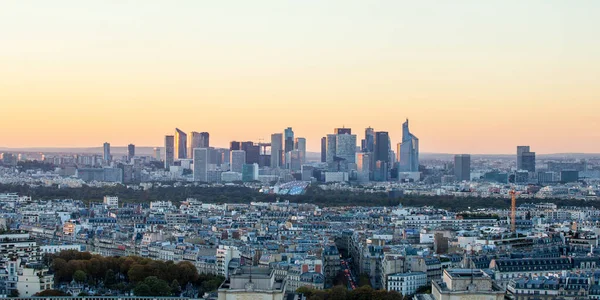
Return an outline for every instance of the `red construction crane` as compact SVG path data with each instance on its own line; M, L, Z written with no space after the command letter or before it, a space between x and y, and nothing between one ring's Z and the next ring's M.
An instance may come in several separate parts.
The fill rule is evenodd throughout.
M512 232L516 232L516 199L517 193L513 188L509 193L511 196L511 230Z

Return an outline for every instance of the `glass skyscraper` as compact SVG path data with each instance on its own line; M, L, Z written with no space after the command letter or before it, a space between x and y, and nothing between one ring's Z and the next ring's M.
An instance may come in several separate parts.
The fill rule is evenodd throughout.
M417 137L410 132L409 127L409 123L408 118L403 125L403 130L402 143L400 143L399 148L400 157L399 158L399 172L418 172L419 168L419 141Z
M176 127L175 138L175 146L174 144L175 150L175 158L178 159L186 159L187 157L187 134L179 129L177 128Z

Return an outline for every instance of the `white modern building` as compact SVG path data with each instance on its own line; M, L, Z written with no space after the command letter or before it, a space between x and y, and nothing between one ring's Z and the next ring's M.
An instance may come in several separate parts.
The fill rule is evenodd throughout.
M108 207L118 207L119 202L119 198L116 196L105 196L103 201L104 202L102 203Z
M400 293L404 296L415 294L419 288L427 285L427 274L423 272L412 272L408 273L401 273L391 274L387 276L387 291L396 291Z

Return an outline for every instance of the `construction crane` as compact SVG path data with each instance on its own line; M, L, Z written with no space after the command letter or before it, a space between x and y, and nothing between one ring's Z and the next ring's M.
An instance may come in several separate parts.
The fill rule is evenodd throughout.
M517 194L513 188L509 193L511 196L511 230L514 234L516 231L516 198Z

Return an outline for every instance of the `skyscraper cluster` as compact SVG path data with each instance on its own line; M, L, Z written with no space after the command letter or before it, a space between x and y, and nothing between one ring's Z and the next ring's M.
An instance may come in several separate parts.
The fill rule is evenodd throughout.
M386 181L392 178L400 178L400 173L413 173L405 179L413 178L419 170L419 149L418 138L409 131L408 120L403 125L403 133L402 142L398 144L398 159L391 148L391 140L388 131L376 131L372 127L365 128L364 137L360 142L360 146L357 150L357 138L350 128L336 128L333 133L327 135L321 139L321 161L327 164L328 170L332 172L349 172L356 171L355 176L358 181Z
M282 133L271 134L271 142L231 141L228 148L218 148L210 147L210 136L208 132L199 132L193 131L188 134L176 127L174 135L165 135L165 144L164 165L167 170L172 166L186 166L193 163L194 181L210 182L214 176L219 177L219 173L225 173L226 178L240 178L245 181L249 178L256 180L258 167L268 167L272 169L287 169L291 171L300 171L302 166L306 161L306 139L301 137L295 137L293 129L289 127L284 129ZM155 149L155 153L159 152L159 149Z

